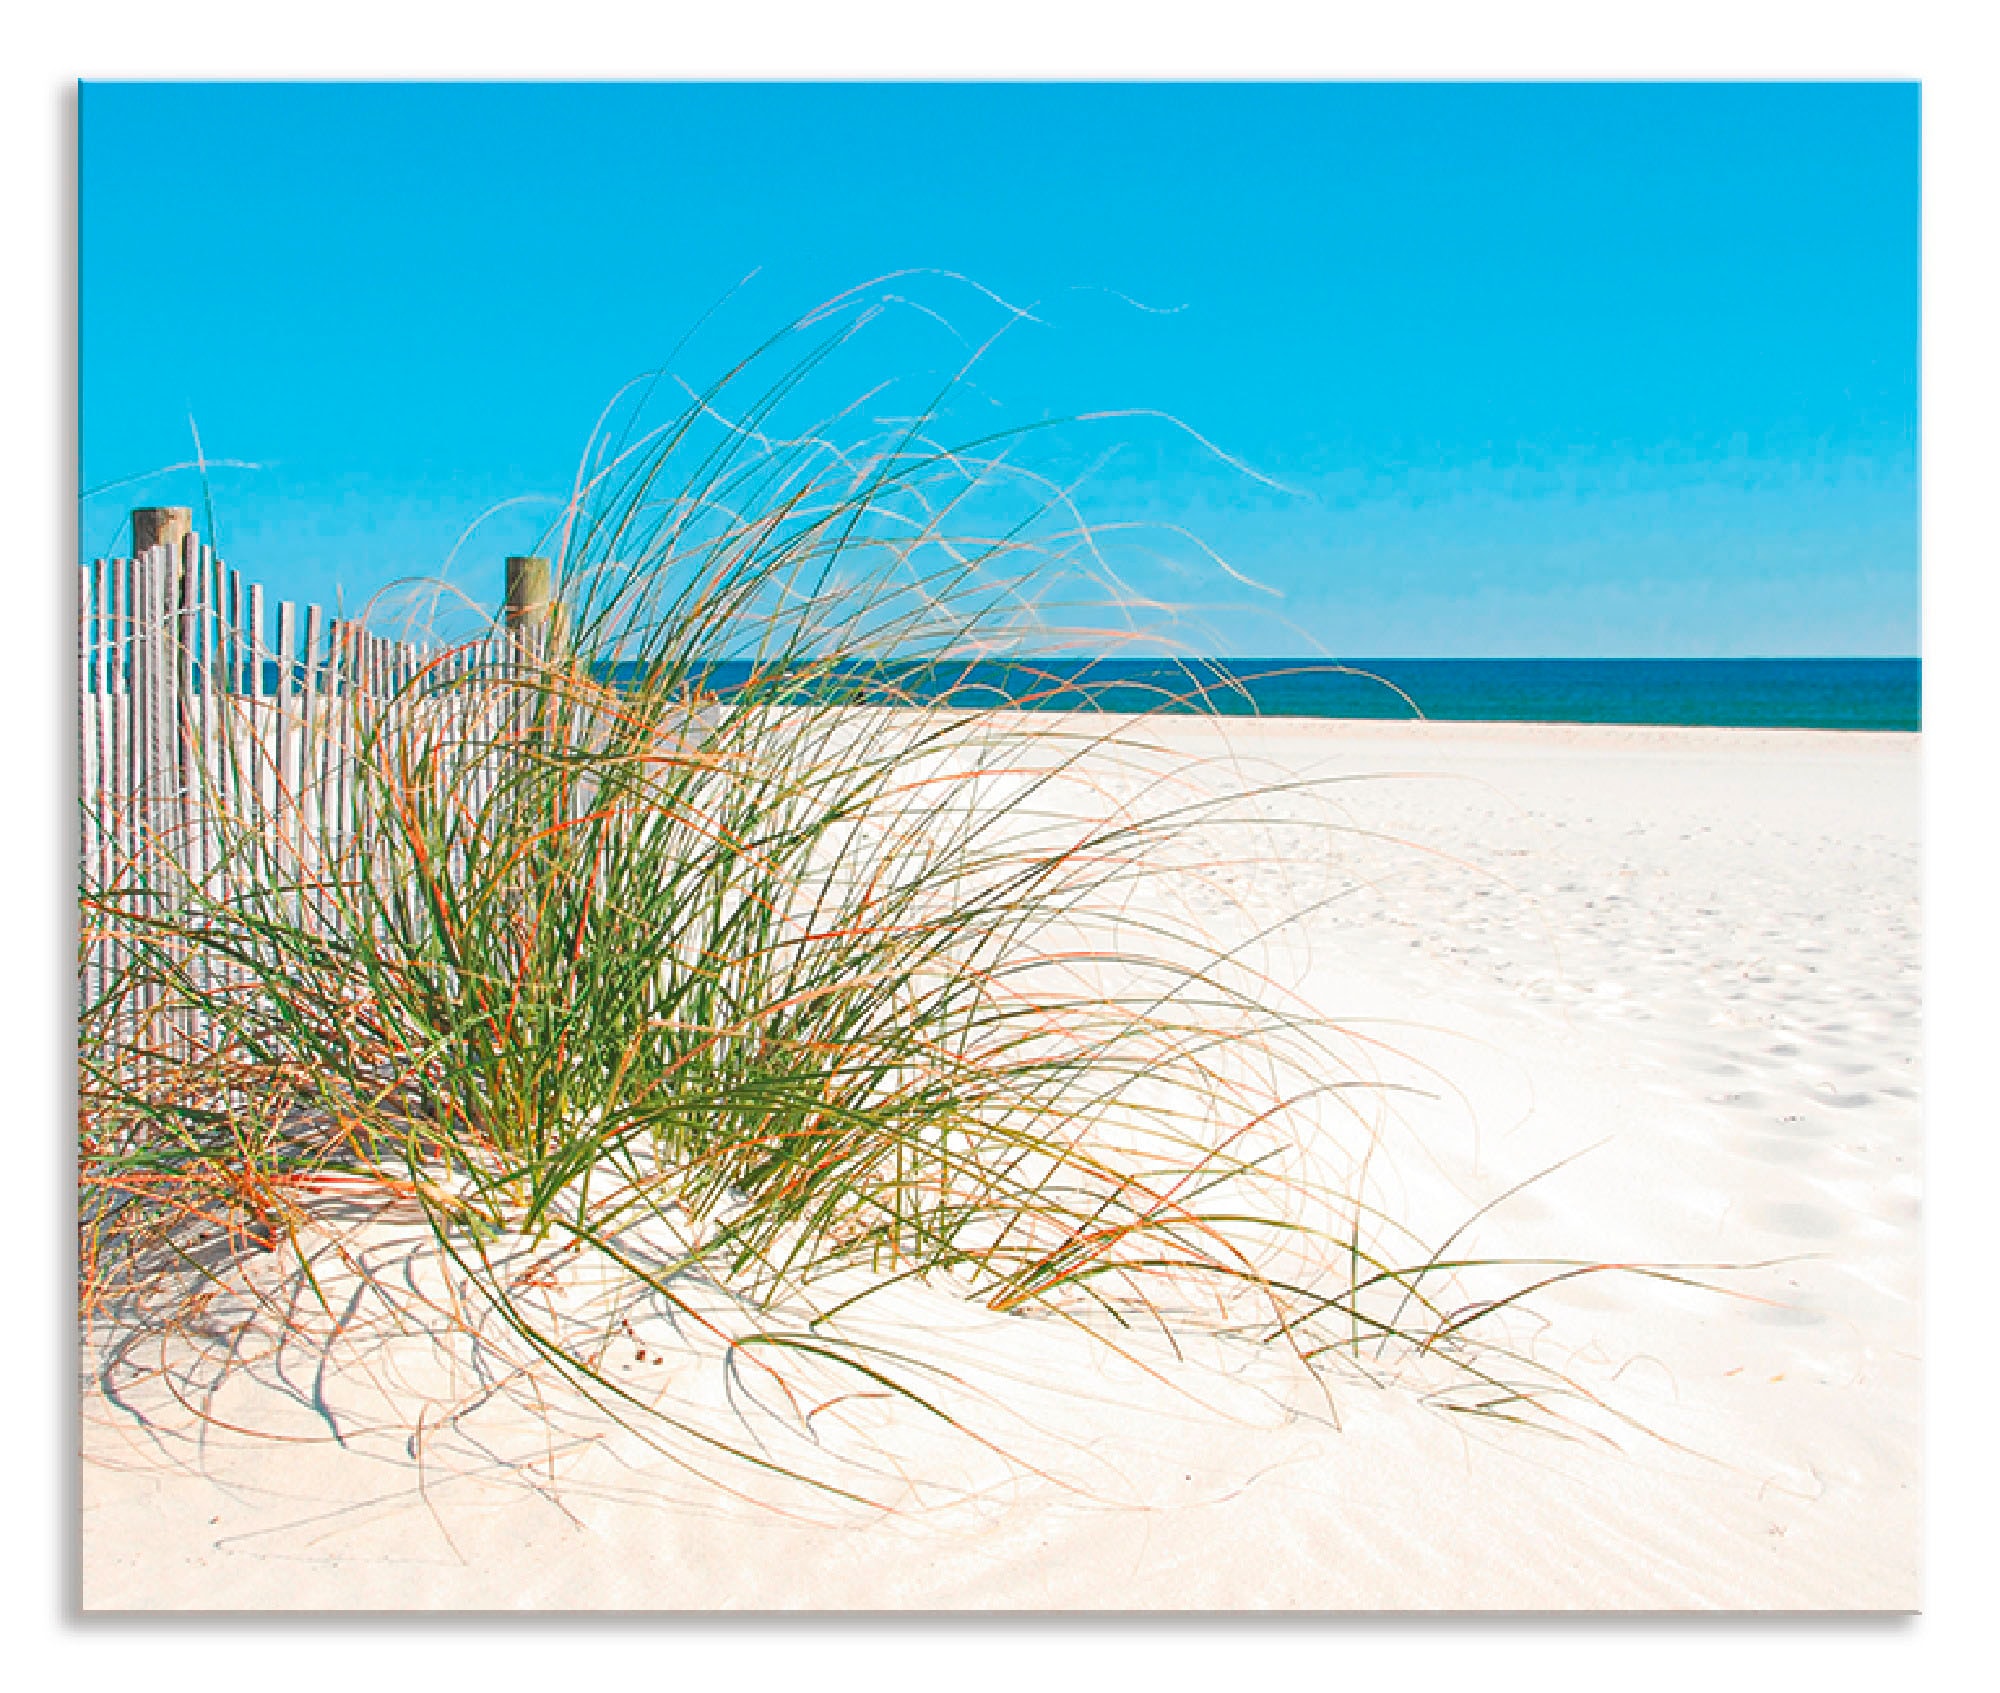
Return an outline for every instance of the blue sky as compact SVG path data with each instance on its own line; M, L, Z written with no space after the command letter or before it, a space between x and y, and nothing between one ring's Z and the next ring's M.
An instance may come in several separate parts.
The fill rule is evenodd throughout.
M193 457L192 415L213 470L209 490L226 555L280 593L352 606L395 577L437 572L469 523L507 499L460 550L450 573L479 599L497 598L502 556L533 544L611 393L679 351L675 367L698 383L819 300L889 272L926 271L891 288L914 303L839 378L926 390L964 351L921 305L976 342L1008 320L981 288L1035 313L1006 331L953 420L972 430L1093 412L1143 413L1050 434L1051 469L1097 468L1078 496L1092 521L1187 530L1272 594L1247 590L1195 553L1131 544L1119 567L1137 587L1187 604L1176 638L1216 653L1337 655L1914 653L1918 647L1919 100L1915 85L86 85L80 119L81 548L116 551L130 504L204 502L194 473L143 474Z

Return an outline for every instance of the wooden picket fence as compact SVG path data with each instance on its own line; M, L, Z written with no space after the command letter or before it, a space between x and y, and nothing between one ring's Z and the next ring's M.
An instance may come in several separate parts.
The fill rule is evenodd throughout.
M276 602L191 533L177 543L78 567L80 994L86 1011L123 978L150 917L226 898L258 876L310 891L326 864L354 849L366 817L357 803L357 758L374 723L393 706L491 715L480 690L453 686L540 641L502 628L449 647L395 640L370 632L360 620L329 618L321 606ZM121 998L120 1021L148 1026L139 1046L163 1039L145 1012L160 990L144 987ZM455 726L468 736L493 729L466 719Z

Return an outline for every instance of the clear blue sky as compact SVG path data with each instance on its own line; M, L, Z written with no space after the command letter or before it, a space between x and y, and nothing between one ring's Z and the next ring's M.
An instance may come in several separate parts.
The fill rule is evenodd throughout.
M119 550L130 504L204 502L191 471L131 478L193 457L190 413L212 460L212 502L226 555L282 593L352 606L393 577L436 571L468 523L500 500L566 492L588 430L617 386L660 363L720 299L682 365L698 381L800 311L859 282L909 267L958 273L1035 312L978 369L979 426L1111 409L1167 413L1290 491L1252 480L1165 423L1100 424L1075 453L1123 444L1081 496L1092 519L1182 525L1281 598L1131 560L1136 584L1197 605L1182 637L1218 653L1356 656L1898 654L1918 651L1919 98L1915 85L86 85L81 96L81 549ZM482 526L452 571L475 595L497 598L501 557L530 545L552 507L529 500ZM955 363L958 345L914 311L878 355L918 382ZM901 287L976 340L1000 323L976 290L931 277Z

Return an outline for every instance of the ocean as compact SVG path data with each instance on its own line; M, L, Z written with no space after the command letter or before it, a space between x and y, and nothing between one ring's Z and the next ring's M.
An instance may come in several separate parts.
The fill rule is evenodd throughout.
M947 697L965 705L1010 703L1031 709L1133 712L1161 709L1278 717L1540 722L1916 731L1921 728L1921 659L1914 658L1658 659L1372 659L1344 664L1296 659L1201 660L1103 658L1091 659L944 662L920 672L900 668L882 677L884 697L921 701ZM725 693L749 668L724 664L710 680Z

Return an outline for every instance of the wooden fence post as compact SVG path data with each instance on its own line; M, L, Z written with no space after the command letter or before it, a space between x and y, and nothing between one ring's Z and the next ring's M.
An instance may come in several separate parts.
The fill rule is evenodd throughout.
M148 550L157 545L168 546L172 558L179 559L184 541L192 530L192 509L184 507L155 507L151 508L134 508L131 513L132 537L132 555L135 559L143 557Z
M554 608L553 575L549 559L537 556L509 556L506 561L506 622L513 629L542 630L550 624Z

